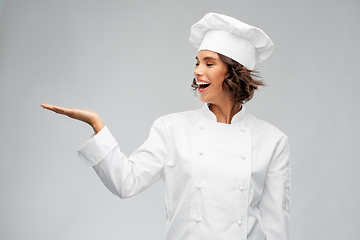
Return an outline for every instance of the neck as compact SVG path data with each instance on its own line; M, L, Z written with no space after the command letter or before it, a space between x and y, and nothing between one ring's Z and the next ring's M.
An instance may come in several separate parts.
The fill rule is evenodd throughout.
M240 102L235 103L231 102L226 102L228 103L216 104L216 105L211 103L209 107L209 108L215 115L217 119L217 122L229 124L231 124L231 123L233 116L241 110L242 106Z

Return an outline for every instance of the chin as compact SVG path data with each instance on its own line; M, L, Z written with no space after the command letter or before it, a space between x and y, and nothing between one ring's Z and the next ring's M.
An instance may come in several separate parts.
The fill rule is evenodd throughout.
M207 97L201 96L200 94L199 98L201 102L210 104L214 104L214 99Z
M209 103L209 101L205 98L200 96L199 98L201 102L205 103Z

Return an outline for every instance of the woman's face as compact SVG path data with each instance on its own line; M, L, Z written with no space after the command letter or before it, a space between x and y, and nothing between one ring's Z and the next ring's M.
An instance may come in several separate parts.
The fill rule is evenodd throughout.
M196 58L197 61L194 73L197 84L199 86L198 90L201 102L211 103L216 105L220 103L225 100L229 100L229 96L224 92L222 88L222 84L224 80L227 73L228 69L227 65L221 61L217 53L207 50L200 50Z

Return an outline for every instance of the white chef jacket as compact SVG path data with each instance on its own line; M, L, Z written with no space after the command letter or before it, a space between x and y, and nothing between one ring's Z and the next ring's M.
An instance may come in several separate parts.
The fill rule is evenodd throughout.
M216 117L205 104L202 109L169 115L161 117L154 122L148 138L141 147L128 158L122 153L116 141L106 126L78 150L79 157L86 163L92 166L106 187L121 198L126 198L136 195L161 179L165 182L166 216L166 227L165 240L289 240L290 166L288 139L280 130L248 113L244 108L233 117L231 124L218 123Z

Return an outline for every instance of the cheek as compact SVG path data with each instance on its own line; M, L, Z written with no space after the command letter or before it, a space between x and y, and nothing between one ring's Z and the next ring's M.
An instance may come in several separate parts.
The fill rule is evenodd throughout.
M220 81L220 78L219 80L216 84L215 90L218 94L222 94L224 91L222 86L223 82L223 80Z
M221 72L217 74L216 77L216 85L219 85L217 86L222 87L223 82L225 78L225 74L222 72Z

